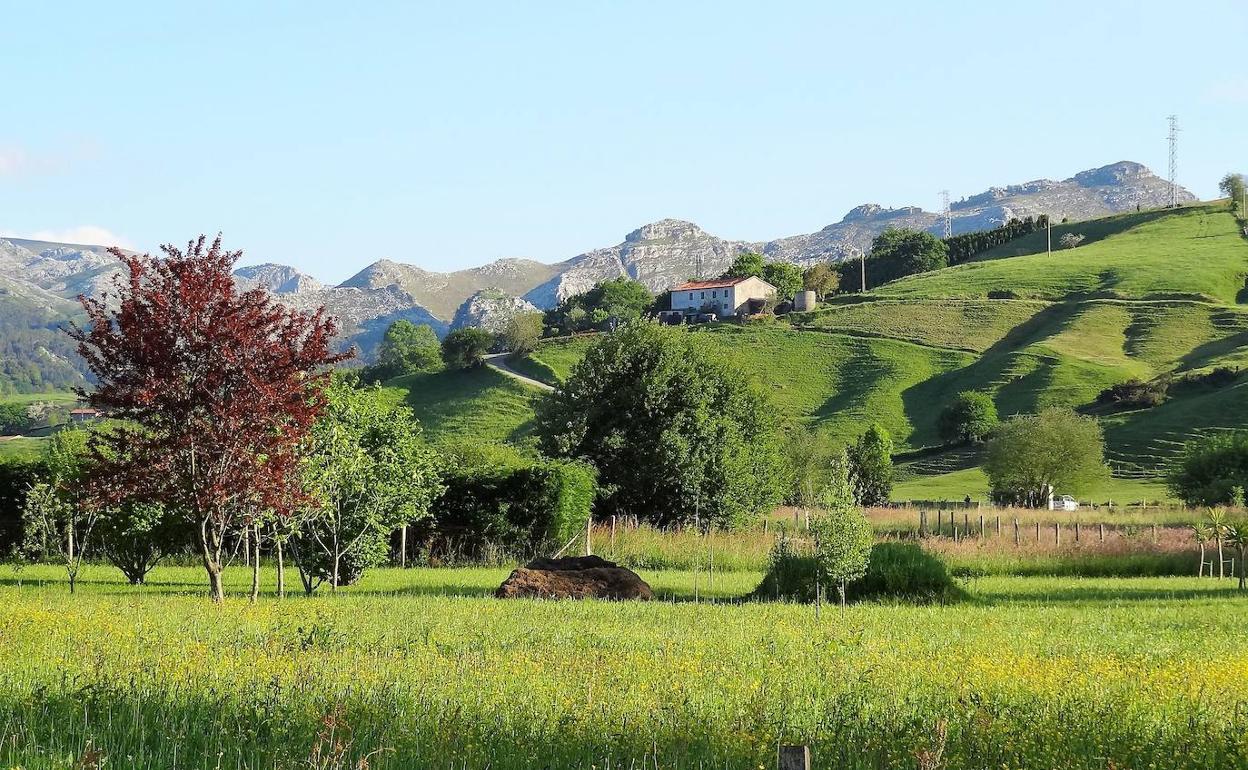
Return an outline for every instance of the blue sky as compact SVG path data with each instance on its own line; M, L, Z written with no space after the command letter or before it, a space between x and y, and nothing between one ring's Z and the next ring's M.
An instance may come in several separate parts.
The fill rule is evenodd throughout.
M218 230L252 262L282 261L334 282L383 257L449 270L512 255L554 261L618 241L632 228L666 216L690 219L723 238L763 239L817 230L862 202L937 208L942 187L958 198L1000 184L1055 177L1122 159L1138 160L1165 175L1167 114L1178 113L1181 123L1180 181L1202 197L1212 197L1222 172L1248 166L1248 14L1241 0L1186 5L1160 2L942 3L715 2L195 3L34 3L0 1L0 233L115 240L142 249Z

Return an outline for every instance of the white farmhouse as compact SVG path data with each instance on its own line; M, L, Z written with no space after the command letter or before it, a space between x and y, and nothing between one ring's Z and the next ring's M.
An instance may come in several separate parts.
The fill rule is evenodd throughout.
M696 313L705 310L721 316L747 315L760 312L768 301L775 300L776 288L760 278L752 277L687 282L671 289L671 310L689 313Z

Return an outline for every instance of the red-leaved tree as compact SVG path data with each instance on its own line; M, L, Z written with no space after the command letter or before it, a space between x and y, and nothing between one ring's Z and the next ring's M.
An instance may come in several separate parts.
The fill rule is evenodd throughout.
M97 432L93 445L92 496L100 506L135 499L160 503L184 516L195 532L214 601L222 600L222 556L228 532L247 525L259 511L284 518L304 501L299 472L299 447L323 409L327 366L351 354L333 354L329 346L337 325L320 309L310 314L286 308L262 289L239 292L231 271L241 252L223 251L219 235L209 246L202 235L183 250L164 244L162 257L128 255L113 249L126 268L102 298L79 298L89 321L69 330L99 385L84 396L92 406L119 420L117 429Z

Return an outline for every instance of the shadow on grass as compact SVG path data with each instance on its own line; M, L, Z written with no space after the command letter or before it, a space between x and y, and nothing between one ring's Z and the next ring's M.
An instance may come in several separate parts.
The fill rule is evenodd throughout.
M1170 588L1147 586L1128 586L1116 587L1071 585L1038 590L1027 593L987 590L977 587L972 580L970 593L973 602L990 606L1009 605L1037 605L1076 604L1100 605L1136 602L1215 600L1233 601L1248 598L1248 592L1238 591L1235 580L1223 580L1221 586L1205 588Z

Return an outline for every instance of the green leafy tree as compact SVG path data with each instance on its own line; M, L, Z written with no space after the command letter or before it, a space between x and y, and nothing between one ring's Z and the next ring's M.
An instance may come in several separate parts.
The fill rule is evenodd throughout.
M23 549L28 559L56 557L64 564L71 594L75 592L77 578L101 511L96 505L86 505L81 492L87 465L87 432L70 428L54 434L43 453L47 479L35 483L27 492L23 512L24 538Z
M419 425L407 408L389 404L376 389L357 390L335 385L327 391L328 403L326 413L313 429L305 454L304 479L316 503L303 511L291 549L308 594L327 581L334 590L357 579L363 570L384 560L392 531L426 516L431 502L442 490L436 457L422 440Z
M889 228L875 238L866 259L865 267L868 287L872 288L903 277L948 267L948 246L940 239L928 232ZM858 259L841 263L841 285L849 291L858 291L862 288Z
M1231 200L1232 207L1236 209L1240 217L1245 217L1246 213L1243 209L1245 202L1245 176L1235 173L1228 173L1219 182L1219 191Z
M745 252L736 257L728 269L721 277L730 278L762 277L764 269L764 260L762 255L752 252Z
M876 506L885 505L889 502L893 484L894 474L892 458L893 445L888 431L878 424L872 424L849 451L849 459L858 503L864 506Z
M1104 460L1104 443L1102 430L1095 418L1078 415L1067 409L1052 407L1032 415L1017 415L1001 423L987 445L984 470L988 477L993 498L996 502L1034 507L1046 506L1049 496L1056 491L1067 494L1079 494L1087 491L1109 475Z
M569 297L546 313L544 324L565 334L588 330L612 317L624 322L642 317L655 305L655 298L643 284L624 276L600 282L588 291Z
M543 315L539 313L516 313L509 318L501 336L503 347L514 356L520 356L535 350L543 334Z
M840 283L840 272L828 262L821 262L807 269L803 275L804 289L815 292L821 298L828 294L835 292L838 288Z
M25 430L33 425L33 421L30 417L26 405L18 403L0 403L0 434L15 434Z
M1167 480L1170 491L1187 504L1193 506L1213 506L1229 504L1232 500L1234 487L1248 487L1248 431L1220 431L1189 442L1181 458L1173 465Z
M467 327L450 332L443 340L441 346L441 356L444 363L449 369L469 369L481 366L484 362L484 358L494 344L494 335L484 329L473 327Z
M941 437L948 443L954 444L967 443L980 443L986 440L999 422L997 409L990 395L981 392L967 391L958 394L955 398L942 412L939 418L938 427Z
M417 325L406 319L399 319L390 324L379 347L377 363L364 369L361 373L361 381L365 383L378 382L412 373L436 369L440 363L440 343L433 329L425 324Z
M171 514L159 505L135 501L130 501L103 511L97 526L97 539L101 550L107 559L122 572L131 585L143 584L147 575L163 558L191 544L181 516Z
M793 264L781 262L772 262L764 265L761 278L777 288L777 300L790 300L803 288L804 282L803 274L800 268Z
M852 505L829 510L811 522L811 534L815 544L815 557L820 585L835 585L843 608L846 600L846 586L866 575L870 560L874 537L872 528L861 508Z
M599 473L599 513L636 515L658 525L686 524L736 526L773 507L784 496L785 474L772 417L773 411L763 395L708 347L703 335L642 320L629 323L596 342L553 394L539 407L538 426L541 447L547 455L584 460Z

